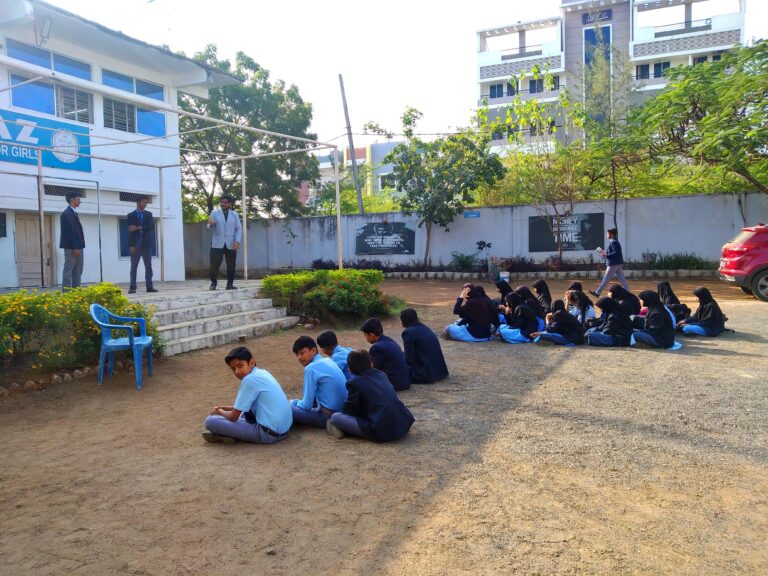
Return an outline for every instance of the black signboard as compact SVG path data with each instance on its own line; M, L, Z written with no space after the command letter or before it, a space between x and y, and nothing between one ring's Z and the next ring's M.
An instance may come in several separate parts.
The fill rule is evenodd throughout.
M612 9L607 9L594 12L582 13L582 21L583 25L587 25L595 23L597 21L607 21L612 19Z
M6 219L6 213L0 213L0 237L5 237L7 236Z
M590 213L586 214L574 214L562 217L548 216L537 216L529 217L529 252L558 252L558 245L557 232L560 231L564 251L593 250L601 246L604 241L604 213Z
M415 232L404 223L398 222L389 223L385 222L369 223L356 229L356 255L379 255L414 254L415 248Z

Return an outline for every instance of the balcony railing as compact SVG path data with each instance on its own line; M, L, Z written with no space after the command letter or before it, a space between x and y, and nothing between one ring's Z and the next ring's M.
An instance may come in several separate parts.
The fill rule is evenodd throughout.
M526 100L532 97L543 99L552 98L556 97L561 87L559 86L553 86L551 90L547 90L532 92L529 90L519 90L516 94L491 97L490 94L483 94L478 101L478 105L482 106L485 100L490 105L504 104L512 102L516 97L517 93L519 93L522 100Z
M501 60L506 60L522 58L532 56L538 56L543 54L543 45L539 44L511 49L501 50L500 52L501 56Z
M707 31L712 30L712 19L710 18L654 27L654 34L656 38L671 36L696 32Z

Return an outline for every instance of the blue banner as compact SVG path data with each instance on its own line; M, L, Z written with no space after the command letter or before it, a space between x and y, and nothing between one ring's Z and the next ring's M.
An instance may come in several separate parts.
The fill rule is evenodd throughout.
M90 137L88 128L80 126L0 109L0 161L37 165L38 160L36 146L51 149L42 151L42 164L47 167L91 172L91 159L77 154L90 154Z

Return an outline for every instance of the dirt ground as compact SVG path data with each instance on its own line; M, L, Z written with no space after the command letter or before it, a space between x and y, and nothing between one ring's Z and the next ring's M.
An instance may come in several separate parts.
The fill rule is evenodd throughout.
M274 447L207 445L200 436L203 418L212 405L233 400L237 384L222 359L229 346L161 360L141 392L134 390L132 374L120 373L98 388L94 377L11 398L0 405L0 575L17 575L466 574L587 574L752 575L768 573L768 328L768 306L716 282L709 282L736 332L714 339L684 339L681 351L543 347L527 344L442 342L452 376L445 382L400 393L418 420L406 440L382 446L354 439L334 440L321 430L299 429ZM260 366L272 371L292 398L301 393L302 371L289 346L302 332L314 336L325 327L295 329L249 342ZM407 299L434 330L453 320L451 310L460 282L385 282L384 290ZM353 327L338 332L343 345L366 346L361 334ZM672 282L679 296L689 295L694 283ZM393 318L384 329L399 340L400 328ZM553 293L563 293L566 282L552 282ZM637 291L652 283L632 282Z

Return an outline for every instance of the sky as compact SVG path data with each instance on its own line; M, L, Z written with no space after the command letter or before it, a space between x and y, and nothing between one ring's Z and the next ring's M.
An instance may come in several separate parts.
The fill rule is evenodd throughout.
M418 108L424 115L418 130L423 133L452 131L468 124L478 99L476 31L559 14L560 0L487 0L477 3L461 0L392 0L373 2L298 0L219 0L212 2L176 0L46 0L52 4L151 44L165 44L190 56L208 44L217 44L219 57L231 59L241 50L270 72L270 78L296 85L305 101L313 104L313 130L322 141L345 144L345 125L338 76L343 75L353 133L360 133L365 122L373 121L390 130L399 131L401 114L408 105ZM747 0L746 39L768 37L768 0ZM355 145L373 139L356 137ZM732 4L738 0L711 0Z

